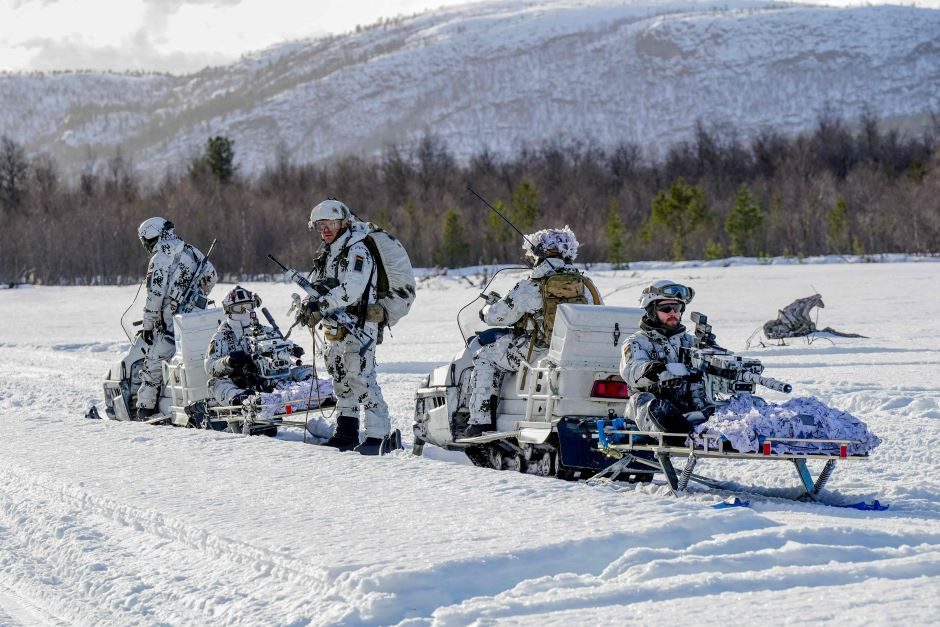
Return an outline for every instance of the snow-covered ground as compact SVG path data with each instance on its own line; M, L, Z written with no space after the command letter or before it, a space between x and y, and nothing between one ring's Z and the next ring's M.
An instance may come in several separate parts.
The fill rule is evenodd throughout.
M819 291L825 302L818 325L866 335L866 339L799 340L747 352L764 360L769 375L792 382L796 395L814 395L865 420L884 441L868 460L840 463L825 492L831 502L880 501L892 504L886 512L868 512L751 496L751 508L711 509L723 496L699 489L677 500L661 486L591 485L475 468L440 450L419 459L404 451L378 460L303 444L295 432L274 439L84 419L81 414L100 397L102 375L128 346L117 321L135 294L134 287L0 289L0 582L0 625L495 624L779 623L931 624L940 616L940 374L940 263L922 262L659 267L593 274L609 304L634 305L643 285L660 276L688 283L698 291L693 309L708 313L723 346L741 351L752 332L792 300ZM414 311L379 349L380 379L397 426L409 441L413 392L427 371L458 351L455 312L479 290L464 278L430 277L422 281ZM773 490L794 485L793 469L782 462L708 462L700 463L701 472ZM275 314L286 310L292 288L284 284L252 284Z

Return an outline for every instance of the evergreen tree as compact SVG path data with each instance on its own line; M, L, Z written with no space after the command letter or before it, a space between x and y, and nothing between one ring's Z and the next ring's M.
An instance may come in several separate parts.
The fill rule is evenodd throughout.
M827 224L827 241L829 248L829 252L843 253L848 252L850 242L848 206L842 195L837 197L835 205L829 210L826 216Z
M511 219L517 227L524 232L529 232L534 228L538 221L540 213L537 205L538 191L536 184L530 179L524 179L516 188L513 192L512 199L512 206Z
M652 226L664 229L673 236L672 253L673 259L680 260L684 258L685 252L684 240L697 228L707 224L711 218L705 198L704 191L700 186L689 186L681 176L673 182L668 192L660 191L653 200L650 221Z
M444 216L444 223L441 244L436 254L438 265L448 267L457 267L466 262L469 250L461 215L456 209L449 209Z
M624 238L625 232L625 226L620 214L616 201L611 201L605 224L605 236L607 247L607 261L613 264L615 269L621 269L625 266L626 258L626 254Z
M189 169L190 176L195 179L200 179L205 176L210 175L223 185L231 182L234 177L237 167L234 162L234 140L224 136L216 136L208 139L203 156L192 163Z
M0 203L6 211L11 212L19 209L23 202L23 198L28 186L28 180L29 165L23 147L4 135L0 140Z
M757 254L756 245L757 234L764 222L764 214L760 206L754 199L747 185L743 183L736 194L734 205L728 215L724 225L724 229L731 239L731 254L741 256Z

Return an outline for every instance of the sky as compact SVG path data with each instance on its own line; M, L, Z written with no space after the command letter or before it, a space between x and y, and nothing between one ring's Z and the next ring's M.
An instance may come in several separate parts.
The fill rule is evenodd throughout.
M236 60L243 54L289 40L351 31L358 25L368 25L382 18L408 15L448 5L466 4L468 0L312 0L304 3L293 0L0 0L0 71L16 71L76 69L113 70L145 70L183 74Z

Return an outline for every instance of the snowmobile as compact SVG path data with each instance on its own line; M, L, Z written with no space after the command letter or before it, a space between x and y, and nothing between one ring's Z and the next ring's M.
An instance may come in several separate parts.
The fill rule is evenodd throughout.
M458 313L458 324L465 347L450 363L434 369L416 392L413 453L421 456L426 443L453 451L462 451L477 466L572 479L587 478L611 465L606 455L596 447L596 420L624 414L628 388L619 373L622 340L637 330L643 309L566 303L558 306L549 348L534 350L517 372L503 376L495 415L494 430L472 438L457 438L467 423L473 353L479 346L479 335L485 325L477 320L477 311L483 303L481 294ZM617 478L629 481L650 481L653 475L648 466L637 463L622 465ZM484 290L511 284L518 277L519 268L506 268L497 273Z
M452 451L463 451L476 466L570 479L606 479L635 482L651 482L656 474L664 476L673 494L680 494L693 480L715 490L725 485L693 472L697 461L704 458L789 461L794 465L803 489L793 497L816 501L839 460L866 460L867 454L849 454L858 441L809 437L765 437L756 453L737 452L721 436L704 434L697 443L685 440L688 434L639 431L635 423L624 417L628 396L627 386L619 374L622 341L639 329L642 308L559 304L549 349L535 352L516 372L505 375L500 388L493 431L471 438L459 438L469 415L470 379L480 326L466 312L476 313L482 303L482 294L458 313L458 325L466 346L450 363L434 369L416 392L413 454L421 455L427 443ZM755 392L758 385L789 393L790 385L762 375L763 366L757 359L740 357L715 345L706 316L693 312L698 346L685 356L686 364L670 364L674 377L688 376L691 369L700 372L706 402L714 408ZM814 478L806 461L825 460L822 468ZM675 456L687 459L684 468L678 472L670 459Z
M312 398L283 403L273 411L266 411L257 403L233 406L222 406L212 399L207 387L208 377L204 368L204 359L208 343L226 316L221 308L214 307L174 316L176 351L170 362L163 362L163 383L157 405L158 413L146 422L226 431L246 434L275 436L280 427L305 427L306 422L299 411L315 402L324 407L335 404L335 399L330 392L311 394ZM129 327L122 319L122 325L131 343L128 353L108 371L103 385L106 417L113 420L133 420L145 348L142 335L132 329L140 323L134 323ZM297 361L292 354L293 342L283 338L274 324L275 332L250 338L256 373L263 387L271 387L290 376L292 367ZM93 406L85 416L91 418L101 417Z

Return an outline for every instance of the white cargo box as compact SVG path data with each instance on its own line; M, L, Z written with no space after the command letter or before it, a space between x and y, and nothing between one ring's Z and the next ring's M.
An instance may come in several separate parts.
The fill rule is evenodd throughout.
M551 342L547 357L561 368L584 369L618 372L621 358L621 347L626 338L638 330L644 310L637 307L619 307L572 304L560 304L557 310Z
M204 360L209 342L225 318L225 314L220 307L174 315L174 328L176 352L169 364L164 363L164 373L165 393L171 398L171 406L182 408L191 402L208 398L207 377L204 367Z

